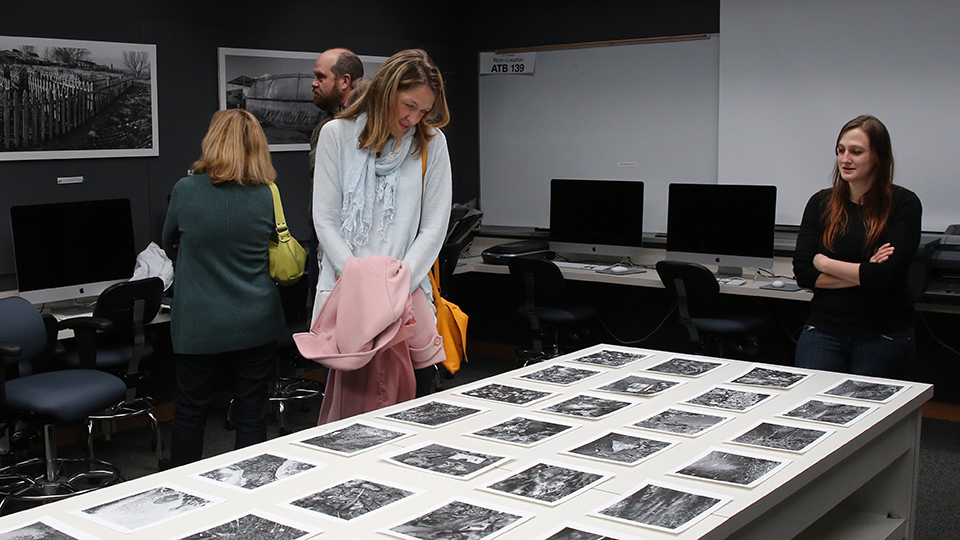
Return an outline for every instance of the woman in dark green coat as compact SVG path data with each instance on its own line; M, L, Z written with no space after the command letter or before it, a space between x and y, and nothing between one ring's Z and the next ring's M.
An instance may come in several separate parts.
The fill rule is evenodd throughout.
M285 327L278 291L268 272L268 244L275 230L272 196L269 186L276 177L263 131L255 117L245 110L233 109L216 112L202 144L202 156L193 166L193 174L178 181L172 192L163 233L163 247L176 265L175 294L171 308L171 334L174 352L178 354L176 405L171 444L171 462L175 466L201 459L207 405L226 380L234 396L233 410L236 427L236 449L266 441L268 406L266 379L271 370L276 343Z

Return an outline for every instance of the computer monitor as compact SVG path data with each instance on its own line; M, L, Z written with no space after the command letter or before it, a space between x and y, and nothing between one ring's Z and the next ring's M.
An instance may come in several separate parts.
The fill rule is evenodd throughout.
M718 266L718 275L741 275L742 267L771 268L773 263L776 210L776 186L697 184L669 184L667 236L667 259L687 261Z
M590 255L621 257L640 256L642 242L644 185L642 181L624 180L584 180L552 179L550 191L550 249L557 252Z
M10 209L12 235L19 295L36 305L98 296L109 285L132 278L137 255L135 246L130 203L128 199L116 199L19 206Z

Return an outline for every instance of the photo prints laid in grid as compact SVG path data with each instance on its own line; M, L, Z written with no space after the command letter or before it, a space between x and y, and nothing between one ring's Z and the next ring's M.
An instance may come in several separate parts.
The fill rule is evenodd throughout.
M396 428L388 428L371 423L363 422L356 422L349 425L320 435L297 441L293 443L304 447L322 450L343 456L348 457L379 447L412 435L414 431Z

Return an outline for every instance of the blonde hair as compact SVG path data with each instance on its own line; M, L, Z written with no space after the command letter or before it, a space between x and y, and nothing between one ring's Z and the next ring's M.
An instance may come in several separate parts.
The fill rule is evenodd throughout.
M397 53L388 59L377 72L373 78L368 89L351 105L337 117L342 118L355 118L363 113L367 113L367 121L359 137L359 148L379 152L383 150L391 135L391 128L397 120L397 92L425 84L433 93L435 97L434 105L428 113L421 118L414 135L413 154L418 153L434 135L432 128L441 128L449 122L449 112L445 96L445 89L441 73L426 52L420 49L409 49Z
M232 181L241 185L255 185L272 183L278 175L272 164L267 141L259 122L254 115L243 109L220 110L214 114L207 133L202 142L202 156L192 166L194 173L206 172L214 184Z

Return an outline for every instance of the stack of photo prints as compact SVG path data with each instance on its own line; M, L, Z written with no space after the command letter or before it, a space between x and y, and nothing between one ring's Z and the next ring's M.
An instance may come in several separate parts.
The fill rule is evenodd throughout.
M486 540L515 530L510 537L537 540L629 540L663 532L680 537L700 537L725 518L706 519L733 500L747 506L758 497L757 485L780 485L849 439L850 427L900 397L911 385L858 377L839 377L799 369L602 345L422 399L298 433L279 440L203 461L152 485L142 480L100 492L97 504L85 504L62 516L41 516L0 532L0 540L18 538L89 539L120 536L180 539L292 540L310 538L371 538L382 534L406 540L448 539ZM819 452L806 454L826 441Z

